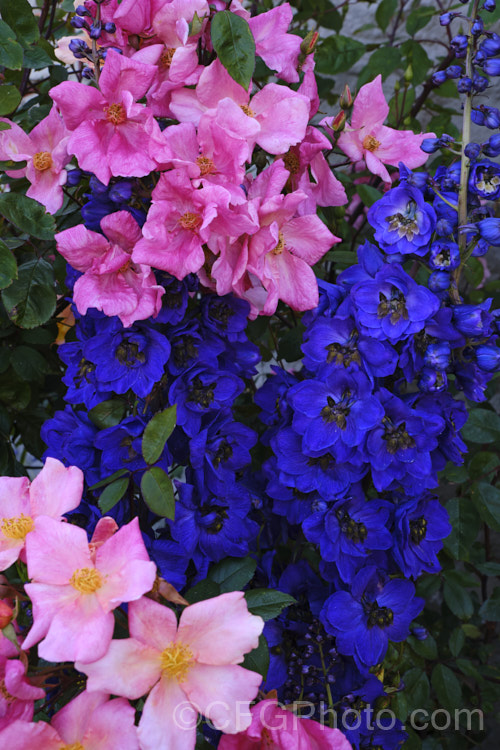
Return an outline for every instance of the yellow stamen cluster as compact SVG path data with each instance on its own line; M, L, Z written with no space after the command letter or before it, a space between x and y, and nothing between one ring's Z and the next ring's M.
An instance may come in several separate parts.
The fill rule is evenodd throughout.
M33 158L33 165L37 171L45 171L51 168L53 163L52 157L50 152L45 151L34 153Z
M188 672L194 663L193 653L189 647L182 643L172 643L168 647L164 649L161 655L161 665L163 673L170 678L175 679L179 682L183 682L186 678Z
M197 158L196 162L200 170L201 176L204 176L208 174L213 174L216 172L216 168L214 162L208 157L201 156Z
M178 222L180 226L184 229L191 231L195 231L202 223L202 217L196 213L190 212L186 212L179 218Z
M96 592L103 584L103 580L101 574L95 568L81 568L74 572L70 580L70 584L79 592L85 594L91 594Z
M159 64L161 68L166 69L170 68L174 54L175 54L175 48L165 48L161 55L159 60Z
M70 745L66 745L60 749L63 750L85 750L84 746L79 742L75 742L77 743L73 743Z
M279 232L279 240L277 245L276 246L272 251L273 255L278 255L282 254L286 246L286 243L282 232Z
M284 156L283 161L284 159L284 165L289 172L294 175L300 171L300 162L299 158L297 154L290 149Z
M124 106L121 104L112 104L105 108L106 119L112 124L116 126L123 124L127 118L126 112Z
M380 146L381 142L377 140L373 135L367 135L363 140L363 148L369 151L373 152L377 150Z
M251 117L255 117L255 112L247 105L240 105L241 110L248 116Z
M26 536L34 527L34 521L32 517L21 514L19 517L2 518L1 530L4 536L10 539L17 540L24 540Z

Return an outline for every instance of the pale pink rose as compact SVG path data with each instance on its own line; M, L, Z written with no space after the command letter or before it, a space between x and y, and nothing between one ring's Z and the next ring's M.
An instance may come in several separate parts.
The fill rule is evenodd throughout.
M299 81L298 62L302 40L298 35L287 33L293 17L292 11L288 2L283 4L264 13L258 14L248 20L256 45L256 55L261 57L268 67L276 72L280 78L290 83Z
M316 214L297 215L300 206L307 198L307 194L299 190L283 195L281 191L289 178L289 172L279 160L262 172L249 190L249 200L256 206L261 228L248 239L248 260L246 272L234 286L235 293L249 300L251 307L251 318L258 314L269 315L273 314L280 299L297 311L312 309L318 304L318 292L317 281L312 268L334 244L342 240L333 235ZM259 280L267 293L265 297L258 290L255 279Z
M38 519L36 529L27 539L26 553L29 575L33 582L24 586L32 601L34 622L23 644L24 650L39 642L38 651L41 657L52 662L99 659L104 655L111 641L114 627L114 617L112 611L122 603L138 599L152 588L157 568L149 559L136 517L96 548L89 547L86 531L73 525L61 523L47 517Z
M222 736L218 746L219 750L260 750L264 748L271 750L353 750L351 745L341 731L328 727L308 718L301 718L291 711L282 707L274 700L266 700L258 703L251 708L252 722L244 734L233 736Z
M79 312L84 315L90 306L100 310L107 316L118 316L125 327L129 327L137 320L143 320L158 314L164 289L158 285L150 266L135 262L132 256L133 249L142 237L140 227L128 211L119 211L103 218L100 225L104 235L87 229L84 225L77 225L55 235L58 251L76 270L84 272L77 280L74 287L73 298Z
M323 150L331 149L331 143L320 131L313 127L308 126L304 140L299 145L291 147L289 151L283 158L284 166L290 173L289 184L292 190L301 190L309 197L298 208L299 215L314 214L317 206L340 206L348 202L345 190L341 182L336 178L323 154Z
M67 128L72 132L68 142L68 151L76 156L80 167L95 174L106 186L112 176L145 176L155 169L156 163L150 154L150 139L160 131L151 111L143 105L137 103L148 91L157 73L156 66L118 54L115 50L109 49L99 80L100 89L73 81L66 81L51 89L50 95L60 110Z
M0 701L0 731L18 719L28 723L33 717L35 700L39 700L45 697L44 690L31 684L26 677L24 664L18 658L7 658L2 654L0 658ZM0 747L9 747L5 745L0 743Z
M85 690L55 714L51 724L43 722L16 721L0 733L0 746L14 750L32 750L36 748L43 750L124 750L139 750L137 731L134 724L135 712L128 702L121 698L110 700L108 695L98 692L90 693Z
M267 85L250 98L249 93L232 79L218 59L202 71L196 90L186 89L173 91L170 109L179 121L198 124L203 113L209 114L221 128L228 132L232 137L246 141L249 149L247 160L250 160L255 144L272 154L285 153L291 146L300 142L304 137L309 118L310 102L308 98L286 87L271 83Z
M411 169L422 166L429 156L421 150L420 145L425 138L434 137L435 133L414 134L411 130L399 131L383 125L389 113L389 107L384 96L382 86L382 78L379 74L373 81L361 87L355 99L350 124L347 124L338 141L339 147L355 162L363 160L369 171L378 176L385 182L391 182L391 178L384 164L395 166L401 161ZM321 124L330 124L332 118L325 118Z
M231 193L222 186L210 184L198 190L194 188L185 169L178 169L162 174L153 194L153 202L142 231L143 239L136 244L131 259L138 263L147 263L156 268L164 270L181 279L190 273L196 273L205 263L204 243L216 235L221 234L236 238L242 234L253 231L257 228L255 223L245 212L230 208Z
M213 185L221 185L231 193L231 204L246 203L246 197L241 185L246 177L244 168L247 152L246 144L240 140L232 138L210 118L202 117L198 129L190 122L171 126L164 131L155 151L155 157L161 164L161 168L170 168L185 169L192 182L193 187Z
M75 509L80 503L83 490L83 473L79 468L74 466L67 468L57 459L48 457L44 466L32 483L28 478L0 477L0 571L9 568L19 557L25 562L25 539L36 526L38 516L49 516L59 521L63 514Z
M195 746L197 713L201 713L211 720L215 727L227 733L242 731L250 725L249 704L256 696L263 677L240 666L245 654L256 648L264 624L261 618L250 614L242 592L232 592L185 607L178 625L174 611L146 597L129 605L129 627L131 639L113 640L105 657L90 664L77 663L76 668L88 675L87 690L102 690L134 700L147 695L138 731L141 750L193 750Z
M71 159L67 147L70 135L57 111L55 106L47 116L27 135L17 124L5 118L0 118L0 121L10 124L10 129L0 131L0 160L27 161L27 166L19 170L8 171L7 176L17 178L26 177L31 184L25 195L44 205L49 213L56 213L62 206L64 197L62 187L66 183L67 173L64 167Z

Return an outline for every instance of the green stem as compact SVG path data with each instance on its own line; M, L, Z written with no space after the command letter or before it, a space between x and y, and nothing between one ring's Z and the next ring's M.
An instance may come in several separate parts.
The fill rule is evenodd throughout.
M333 728L334 712L334 704L330 686L327 679L328 672L326 668L322 646L319 642L319 651L323 673L324 674L326 691L328 699L329 715L329 724L331 728Z
M470 162L465 154L465 150L470 141L473 92L471 91L466 93L463 112L462 131L461 163L460 184L458 200L458 222L459 228L467 223L467 203ZM467 238L465 233L459 233L458 241L461 260L460 265L452 272L450 294L453 304L460 304L460 298L458 287L462 269L468 258L467 251ZM472 59L475 41L471 31L472 26L478 16L479 0L474 0L470 21L469 36L466 57L466 76L472 79L473 75Z

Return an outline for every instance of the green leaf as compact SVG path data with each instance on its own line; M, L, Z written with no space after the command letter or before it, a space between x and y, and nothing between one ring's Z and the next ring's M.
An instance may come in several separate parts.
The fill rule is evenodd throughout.
M453 656L456 657L459 655L462 649L465 644L465 634L462 628L460 627L454 629L450 636L449 640L449 644L450 650Z
M278 343L278 356L288 362L294 362L302 358L301 346L303 338L304 326L300 324L280 335Z
M8 406L12 410L22 411L27 408L31 398L31 388L27 383L12 379L12 372L10 374L10 378L5 382L0 382L0 400ZM8 377L9 373L6 373L6 377Z
M387 77L395 70L401 67L402 63L401 51L393 47L383 46L373 52L367 64L361 72L358 78L358 87L360 87L369 81L373 79L373 72L381 73L383 78Z
M406 31L410 36L414 36L416 33L427 25L436 12L435 8L427 6L428 7L418 7L410 13L406 22Z
M456 571L451 570L444 573L445 582L443 592L445 602L453 613L461 619L469 619L472 615L474 611L473 603L469 593L455 575Z
M24 161L16 162L12 160L8 160L6 161L0 161L0 171L15 171L20 170L25 168L28 162ZM0 123L1 125L5 123Z
M33 46L24 51L23 67L38 70L54 65L54 62L48 54L40 46Z
M120 469L111 475L89 487L90 490L92 491L101 487L103 487L109 484L115 480L125 475L129 475L129 471L126 469Z
M456 560L469 560L471 547L477 536L481 527L481 521L477 512L469 498L461 497L451 499L446 505L452 530L451 534L444 540L444 546Z
M101 494L98 501L98 505L102 513L106 513L114 507L123 497L129 485L129 476L117 480L108 485Z
M71 13L74 13L75 7L74 0L63 0L60 5L61 10Z
M472 486L471 493L471 497L478 512L482 520L495 531L500 531L500 490L496 487L485 482L480 482Z
M467 421L461 431L464 440L476 443L493 443L500 439L500 417L496 412L485 409L473 409L470 413Z
M451 711L461 706L462 696L461 686L457 678L449 668L442 664L439 664L434 667L431 678L431 684L435 691L441 707Z
M13 30L4 20L0 20L0 58L2 65L11 70L21 70L23 62L23 50L16 40L16 36Z
M500 622L500 588L496 588L493 592L491 597L483 603L479 610L480 617L487 621Z
M161 517L165 517L173 520L175 516L175 501L172 482L170 478L162 468L154 466L144 473L141 482L141 492L144 500L152 512Z
M259 644L257 648L245 655L245 656L242 666L245 668L258 673L265 679L269 668L270 658L268 645L265 637L261 634L259 637Z
M0 0L0 12L4 21L14 30L19 41L24 45L28 45L37 40L40 36L37 22L31 6L27 0Z
M331 7L322 13L318 18L318 22L320 27L331 29L336 31L340 31L342 27L343 23L343 17L335 7Z
M4 242L0 240L0 289L3 289L9 286L12 281L17 278L17 265L15 257L13 254Z
M295 603L295 599L287 594L275 590L274 589L251 589L245 593L248 608L253 614L261 616L266 621L278 616L283 609Z
M2 299L10 319L21 328L33 328L46 322L54 312L56 304L56 294L54 286L54 275L52 265L43 259L35 259L22 264L18 269L18 278L11 283L2 293Z
M100 429L104 429L118 425L122 419L125 412L126 405L123 401L116 399L112 399L100 403L91 409L88 413L90 420Z
M33 381L39 381L47 371L48 367L46 360L39 351L28 346L19 346L11 353L11 364L16 373L22 380Z
M382 0L377 7L375 14L375 19L380 29L384 32L393 17L397 8L398 0Z
M214 582L206 579L199 582L185 593L183 595L186 600L191 604L218 596L221 592L220 587Z
M7 193L0 195L0 214L4 217L21 231L31 236L44 240L53 240L56 229L54 219L50 214L46 213L45 207L36 201L23 195L16 193Z
M320 74L331 75L348 70L366 53L366 48L364 44L350 37L346 37L341 35L334 35L326 38L317 48L315 55L317 70Z
M409 670L404 674L403 679L405 687L405 692L408 702L411 707L421 707L425 705L429 699L430 691L429 681L426 674L420 668L414 667Z
M211 23L211 38L214 49L218 56L220 61L232 78L246 90L249 88L255 65L255 42L248 23L246 20L229 11L221 11L214 16Z
M500 576L500 563L494 562L488 562L484 563L475 565L479 571L484 575L489 576Z
M219 584L221 593L233 591L240 591L250 581L254 574L257 564L255 560L249 557L243 558L227 558L221 561L212 567L207 578Z
M411 64L413 72L412 84L415 86L424 82L428 76L429 71L433 64L422 45L414 40L410 39L401 45L400 49L405 59L405 65Z
M499 467L500 461L496 453L489 451L480 451L474 455L470 461L468 467L469 475L471 479L483 479L490 473L491 473Z
M146 427L144 431L142 442L142 454L147 464L153 464L157 462L163 451L167 440L174 430L176 423L176 406L174 405L154 415Z
M11 127L10 123L6 122L0 122L0 131L8 130L12 128Z
M377 189L369 185L365 184L360 184L356 186L356 191L362 202L366 207L371 207L374 203L382 198L382 193Z
M411 635L408 639L408 642L412 649L420 656L428 660L437 660L438 656L438 651L436 642L433 636L429 635L424 640L420 640Z
M0 115L7 115L15 111L21 100L21 94L15 86L8 84L2 84L0 87Z

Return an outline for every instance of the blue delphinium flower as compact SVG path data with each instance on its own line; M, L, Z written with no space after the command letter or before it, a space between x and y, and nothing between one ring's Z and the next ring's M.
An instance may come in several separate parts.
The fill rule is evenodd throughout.
M352 448L361 444L366 432L377 424L383 418L383 410L377 398L372 395L371 385L366 375L360 372L348 373L344 371L337 375L333 374L322 380L306 380L289 390L288 399L294 411L293 424L294 430L303 436L303 446L306 451L324 451L329 450L340 460L349 458Z
M440 301L432 292L418 284L398 266L385 264L376 274L373 280L360 282L353 286L350 293L354 306L356 318L362 332L377 339L388 339L392 344L420 330L425 326L426 320L432 317L440 307Z
M165 365L170 355L170 344L167 338L149 325L142 323L137 323L125 329L117 319L113 327L85 342L84 351L86 356L94 366L96 378L101 387L119 394L125 393L130 389L138 396L144 398L152 391L153 387L163 376Z
M406 185L390 190L368 210L368 221L375 230L375 238L382 249L389 254L398 253L405 255L410 253L422 256L427 253L430 239L436 223L436 214L434 208L425 202L420 190Z
M437 498L427 495L419 497L411 498L401 498L400 503L396 508L394 519L395 536L393 554L398 565L405 576L417 578L423 571L435 573L441 569L437 556L443 545L443 539L447 537L451 531L448 514Z
M101 430L95 441L95 446L102 451L101 468L103 477L108 476L121 469L126 469L132 472L143 472L146 468L146 464L142 454L142 437L147 421L139 417L129 416L122 420L118 425ZM139 483L140 477L135 475L134 479Z
M430 250L429 263L430 268L434 270L451 270L457 267L460 263L460 255L457 243L450 240L437 240L431 244Z
M177 404L177 423L191 437L198 433L202 425L203 418L207 416L213 419L221 409L232 406L235 397L244 390L244 384L241 379L230 373L200 366L195 366L174 381L169 391L170 404Z
M500 193L500 165L489 160L483 160L472 165L469 180L469 188L481 197L489 200L493 200L499 197Z
M377 394L386 414L368 434L366 442L366 455L371 464L372 479L377 490L381 491L400 484L409 492L420 492L423 487L430 488L437 485L437 477L432 469L431 452L438 446L438 437L445 427L445 422L439 415L419 409L414 409L383 387Z
M370 551L389 549L392 545L392 537L387 524L391 513L391 504L385 501L373 499L368 501L360 487L353 486L348 497L339 499L324 510L314 513L301 524L306 538L319 546L322 559L328 562L335 562L341 577L344 581L350 581L358 568L362 566Z
M387 650L389 640L399 642L408 638L410 623L422 609L424 601L415 596L415 588L411 582L403 579L388 579L379 573L374 566L367 566L358 572L351 583L350 591L337 591L326 600L321 617L327 631L336 636L338 648L343 654L352 655L360 668L373 666L381 662Z
M224 350L224 342L220 339L203 331L199 322L194 319L183 322L169 330L169 339L171 346L171 356L168 364L168 368L172 375L177 376L195 365L203 364L214 368L218 368L218 357Z
M84 470L88 484L93 484L101 478L99 468L100 453L96 449L94 441L98 433L98 429L90 420L86 413L82 411L74 411L70 406L66 406L64 411L56 411L53 417L45 422L41 429L41 436L48 448L43 457L51 456L58 459L67 466L74 465Z
M84 352L85 342L77 341L62 344L58 350L59 357L68 366L61 381L68 387L64 397L66 402L70 404L84 404L87 409L91 409L102 401L109 399L112 395L112 391L99 381L96 375L96 367L94 363L86 359Z

